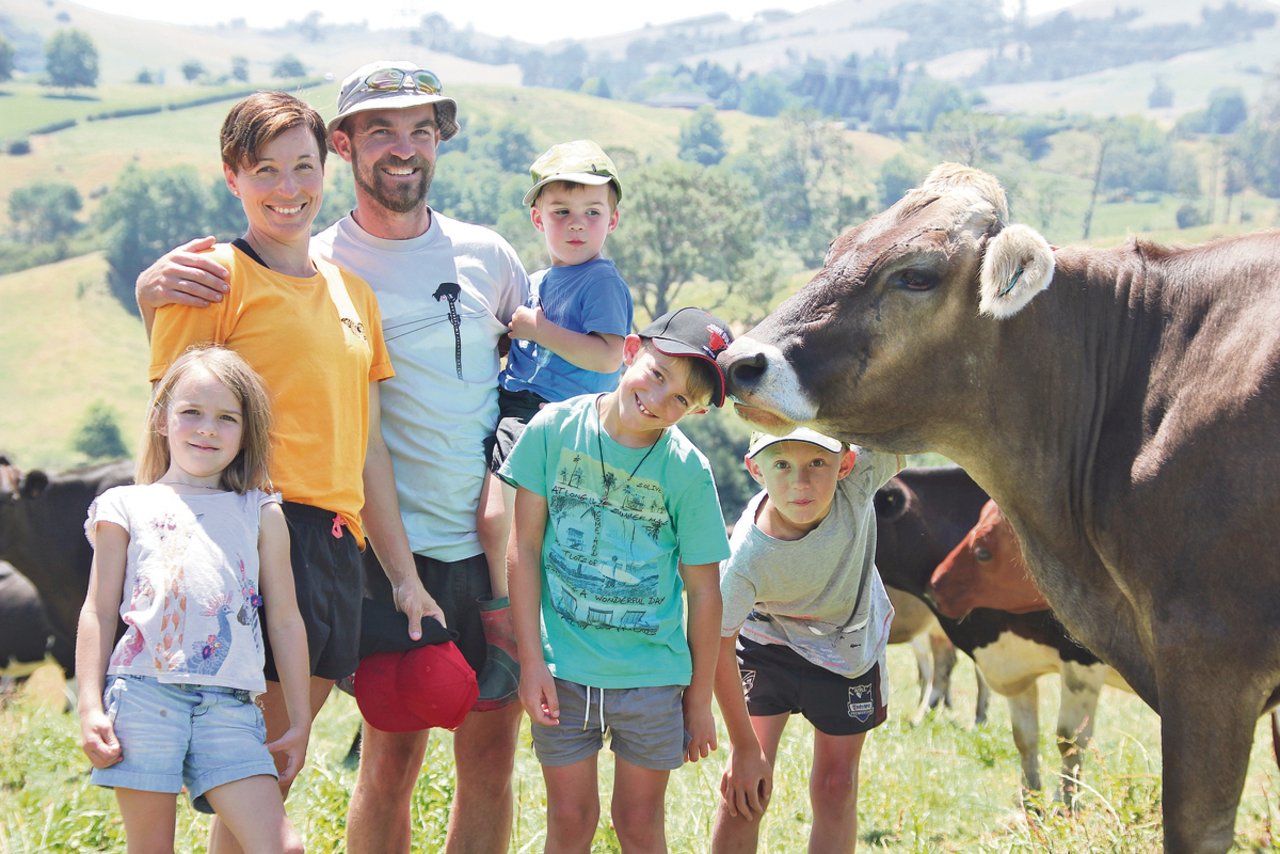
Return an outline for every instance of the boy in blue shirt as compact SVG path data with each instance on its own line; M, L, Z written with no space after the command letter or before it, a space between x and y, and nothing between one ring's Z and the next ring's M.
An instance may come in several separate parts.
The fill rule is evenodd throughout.
M621 373L624 338L631 332L633 305L629 289L611 261L600 256L607 236L617 227L622 189L613 161L593 140L578 140L553 146L530 166L534 184L524 197L534 227L544 234L552 266L531 275L530 302L516 310L509 325L512 344L506 367L499 377L499 422L488 449L490 466L479 504L477 530L489 564L493 599L480 604L491 654L479 677L481 707L504 704L515 694L518 679L506 595L506 552L515 490L503 486L495 474L513 447L526 423L545 403L613 390Z
M521 665L520 698L532 721L533 744L544 773L548 802L547 851L589 851L598 820L597 757L607 728L617 760L611 818L623 850L665 850L664 795L670 770L707 755L717 744L710 706L721 613L717 562L730 554L709 463L675 425L685 415L723 404L726 384L714 357L732 341L725 324L698 308L684 308L658 318L638 336L628 335L624 344L625 371L616 390L549 405L533 417L499 474L518 487L508 563L509 584ZM685 631L682 592L687 595L687 636Z

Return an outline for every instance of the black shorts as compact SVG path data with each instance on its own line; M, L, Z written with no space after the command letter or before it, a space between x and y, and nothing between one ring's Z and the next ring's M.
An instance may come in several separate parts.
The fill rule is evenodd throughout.
M285 501L283 509L290 536L290 554L298 605L306 630L311 675L336 681L353 674L359 662L358 653L363 579L359 551L355 538L345 525L335 528L335 513L317 507ZM266 655L264 672L268 680L279 681L270 647L264 608L263 617L263 638Z
M530 419L547 403L546 399L535 393L527 390L509 391L499 387L499 420L494 434L486 440L486 458L490 471L496 473L505 459L509 456L512 449Z
M479 673L487 657L487 646L481 622L478 600L490 598L491 592L487 559L482 553L460 561L444 562L416 554L414 558L419 577L424 586L444 612L448 628L458 634L455 643L470 666ZM394 606L391 585L372 549L365 549L364 558L366 596Z
M800 713L820 731L833 736L851 735L868 731L884 722L887 716L887 702L883 689L880 663L858 677L848 678L812 663L785 644L760 644L739 635L737 647L737 659L749 713L754 717Z

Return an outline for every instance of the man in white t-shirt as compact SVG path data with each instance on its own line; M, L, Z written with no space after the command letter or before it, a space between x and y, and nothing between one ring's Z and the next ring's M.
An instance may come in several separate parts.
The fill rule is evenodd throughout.
M400 513L420 581L440 605L464 655L479 673L486 657L485 625L493 615L480 609L489 592L488 567L476 533L476 508L485 472L484 443L497 421L498 344L507 335L510 316L528 298L528 278L513 249L493 231L444 217L426 204L439 143L458 132L456 101L444 96L437 76L409 61L366 64L347 78L339 94L339 112L328 124L331 148L352 165L358 203L352 213L313 239L313 251L368 280L379 300L385 337L397 376L381 385L383 436L394 467ZM511 780L521 706L512 704L469 714L454 736L457 779L446 850L507 851L513 806ZM348 848L355 853L410 850L410 800L425 752L428 732L388 733L366 725L360 767L348 814ZM164 303L202 305L222 298L226 271L201 253L214 243L209 237L178 247L139 276L136 293L145 318ZM391 591L371 549L366 554L367 581L375 598L393 598L415 629L427 605L407 584ZM378 531L368 532L380 554Z

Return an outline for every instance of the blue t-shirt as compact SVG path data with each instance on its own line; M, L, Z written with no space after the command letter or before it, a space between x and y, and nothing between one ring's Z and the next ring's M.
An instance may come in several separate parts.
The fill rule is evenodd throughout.
M683 585L677 566L716 563L730 554L710 465L696 447L673 425L650 448L630 448L617 443L601 428L595 396L587 395L544 407L529 423L501 470L500 476L548 500L548 517L542 548L541 622L544 657L553 676L581 684L608 689L690 684L692 663L684 628Z
M552 267L531 275L530 307L541 306L547 319L573 332L609 334L624 336L631 332L633 305L629 288L610 259L598 258L579 265ZM617 386L622 368L606 373L587 370L574 365L557 354L530 341L518 339L512 342L507 364L499 379L501 387L509 391L532 391L548 401L561 401L580 394L592 394L609 391Z

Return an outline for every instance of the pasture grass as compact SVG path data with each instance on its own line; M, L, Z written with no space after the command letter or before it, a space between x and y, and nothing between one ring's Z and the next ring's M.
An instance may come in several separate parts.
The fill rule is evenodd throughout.
M937 852L1112 852L1142 854L1160 849L1160 768L1158 718L1135 697L1109 688L1104 691L1095 741L1087 753L1080 806L1075 815L1065 816L1050 802L1059 764L1052 736L1058 691L1055 679L1042 679L1040 757L1048 791L1032 812L1020 806L1018 761L1003 700L993 697L988 724L975 728L972 722L974 694L972 664L963 660L955 672L955 708L937 712L913 729L904 719L916 700L913 660L905 647L890 648L890 720L869 737L862 759L859 807L859 846L864 850L925 854ZM61 679L53 668L43 668L0 712L0 851L22 854L41 851L123 851L122 827L111 794L88 783L87 763L77 747L78 725L74 715L61 712ZM353 700L335 693L317 721L307 765L293 789L288 810L311 852L332 852L344 849L346 804L356 771L343 762L359 718ZM809 825L807 778L813 731L799 718L787 728L775 772L775 795L761 832L761 852L796 852L806 848ZM668 843L672 852L707 851L725 750L724 744L711 758L673 773L667 796ZM1280 851L1275 831L1280 821L1276 795L1280 785L1267 728L1260 724L1236 830L1236 851ZM414 850L441 850L452 792L451 736L433 736L412 803ZM541 852L545 841L545 788L531 749L527 721L521 733L515 776L516 805L511 852ZM177 850L203 852L207 820L179 802ZM593 845L595 852L619 851L607 814L613 761L601 761L602 820Z

